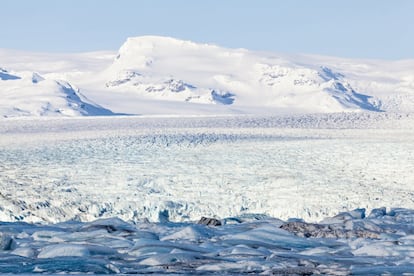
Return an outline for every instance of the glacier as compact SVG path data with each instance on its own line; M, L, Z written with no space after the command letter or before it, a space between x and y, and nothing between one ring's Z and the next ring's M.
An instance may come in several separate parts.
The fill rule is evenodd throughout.
M353 275L379 274L408 275L413 272L414 245L412 241L414 216L413 185L414 144L413 139L414 119L411 114L371 113L373 112L277 116L135 116L58 118L54 117L30 118L10 118L0 122L0 272L5 273L28 273L161 274L165 273L188 274L252 274L301 275L308 274ZM211 226L196 223L204 216L217 219L221 225Z

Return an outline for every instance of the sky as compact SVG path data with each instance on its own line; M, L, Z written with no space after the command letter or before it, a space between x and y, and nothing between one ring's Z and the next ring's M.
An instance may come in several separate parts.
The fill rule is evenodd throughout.
M49 52L79 52L101 50L118 50L127 37L147 35L163 35L198 42L215 44L226 47L285 53L303 53L356 58L397 59L414 58L414 1L410 0L260 0L211 0L205 1L189 0L5 0L0 0L0 48L5 48Z

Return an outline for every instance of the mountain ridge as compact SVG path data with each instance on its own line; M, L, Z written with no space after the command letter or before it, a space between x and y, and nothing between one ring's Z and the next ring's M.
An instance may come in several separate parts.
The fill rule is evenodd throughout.
M65 103L73 112L62 113L63 116L134 114L213 114L298 112L303 113L359 112L361 111L414 112L414 77L408 73L414 66L414 62L402 61L403 65L386 66L391 63L377 61L367 62L342 59L318 58L301 56L294 58L288 56L257 52L244 49L230 49L210 44L202 44L168 37L144 36L128 38L116 54L78 54L72 58L65 56L66 60L56 60L56 54L49 63L47 55L43 57L44 63L39 62L38 71L42 72L41 77L49 81L62 81L73 87L79 87L78 92L88 101L97 102L93 106L98 108L91 112L73 109L71 103ZM27 71L14 71L13 63L0 64L0 92L7 95L9 81L24 81L6 79L12 76L28 75ZM25 114L13 112L6 108L9 103L5 102L0 110L0 116L20 116ZM34 116L45 116L37 112L29 112L25 115ZM32 86L33 98L36 89ZM48 71L46 64L52 65Z
M2 67L0 74L1 81L7 81L6 85L2 83L1 90L3 104L0 104L1 115L5 118L9 117L30 116L88 116L111 115L115 115L114 113L87 99L78 89L67 82L62 80L53 80L44 78L36 72L24 72L20 75L15 73L11 73Z

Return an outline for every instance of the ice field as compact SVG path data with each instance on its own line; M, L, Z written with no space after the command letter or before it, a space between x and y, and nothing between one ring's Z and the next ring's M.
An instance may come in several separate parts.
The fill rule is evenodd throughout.
M116 216L123 219L137 221L144 218L156 222L168 214L168 220L177 222L196 220L203 216L213 216L221 218L249 213L257 213L285 219L295 217L313 221L355 208L402 207L413 208L414 138L410 129L340 129L306 128L313 118L308 115L309 122L299 122L301 129L262 127L268 123L279 124L270 118L255 119L247 117L239 121L233 117L187 118L148 118L37 120L12 120L5 123L1 146L1 203L0 218L5 221L56 222L72 219L88 221L98 218Z
M31 273L37 272L154 273L202 273L327 274L393 274L414 273L414 172L414 118L409 114L369 113L341 113L336 114L265 117L256 116L160 117L48 118L6 119L0 121L0 223L1 252L0 272ZM219 219L223 225L214 227L195 224L203 216Z

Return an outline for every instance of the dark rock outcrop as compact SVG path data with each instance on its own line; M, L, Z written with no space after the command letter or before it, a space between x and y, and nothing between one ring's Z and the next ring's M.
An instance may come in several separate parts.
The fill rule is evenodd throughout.
M221 221L213 218L202 217L198 222L198 224L200 224L210 226L220 226L222 225Z

